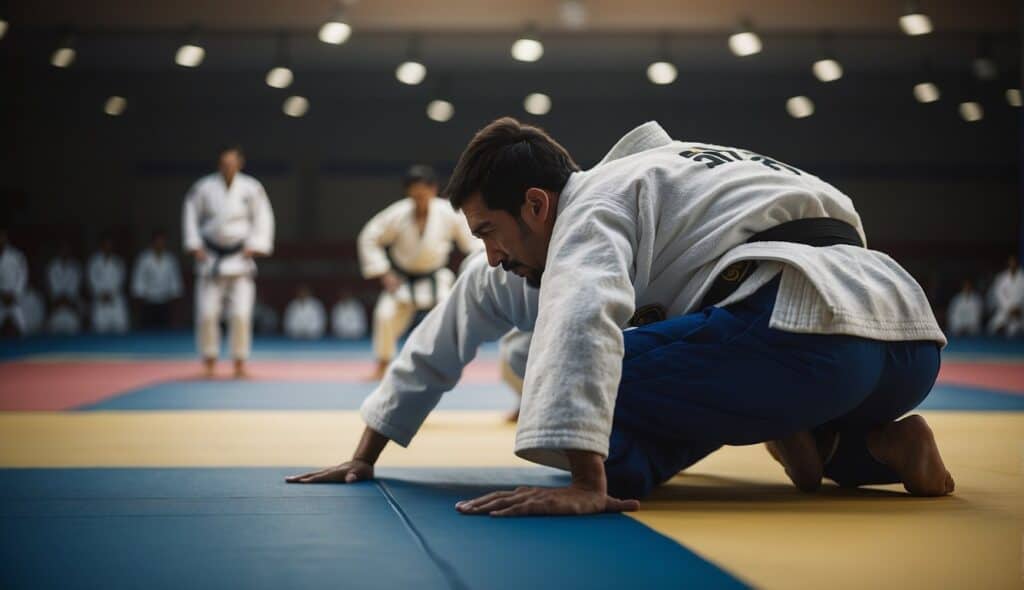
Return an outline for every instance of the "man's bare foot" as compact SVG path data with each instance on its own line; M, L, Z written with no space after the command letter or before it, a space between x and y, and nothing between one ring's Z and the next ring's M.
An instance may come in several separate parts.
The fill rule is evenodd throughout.
M378 360L377 365L374 371L367 379L369 381L380 381L384 376L391 361L382 360Z
M787 475L798 489L805 492L814 492L820 488L823 475L823 465L822 458L814 438L809 431L803 431L790 436L765 443L767 450L784 468Z
M204 358L202 362L203 364L203 377L207 379L211 379L215 376L216 358Z
M234 377L237 379L244 379L248 377L248 373L246 368L246 364L245 360L240 359L236 359L234 363Z
M932 432L924 418L919 415L912 415L903 419L886 425L869 433L866 438L868 449L874 458L895 470L900 476L907 491L912 495L925 496L940 496L952 493L955 486L953 478L944 465Z

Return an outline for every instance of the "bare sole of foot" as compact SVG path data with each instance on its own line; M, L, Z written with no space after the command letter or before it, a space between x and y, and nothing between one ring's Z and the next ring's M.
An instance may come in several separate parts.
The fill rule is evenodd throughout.
M771 456L783 466L787 475L795 486L800 490L806 492L815 492L821 487L823 473L823 462L814 438L808 430L780 439L766 442L765 445Z
M920 496L940 496L952 493L955 487L955 482L943 462L932 431L924 418L919 415L912 415L869 433L867 437L868 450L879 461L894 469L900 476L906 489L910 494Z

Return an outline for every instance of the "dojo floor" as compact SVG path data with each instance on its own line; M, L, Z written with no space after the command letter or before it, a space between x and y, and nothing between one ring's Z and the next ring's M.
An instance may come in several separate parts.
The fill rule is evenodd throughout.
M498 519L457 515L452 504L488 490L524 484L557 485L565 476L518 460L511 453L514 429L501 420L515 399L499 381L494 349L486 351L466 372L463 383L442 402L410 449L388 448L380 463L381 480L353 485L288 486L282 476L347 458L362 429L355 409L373 385L360 380L372 370L366 343L257 341L250 380L200 380L189 334L0 341L0 588L144 587L349 588L730 588L1024 588L1024 345L981 341L955 341L946 353L940 382L922 410L931 423L958 487L955 496L935 499L910 498L894 485L850 492L828 485L814 497L797 493L761 446L723 449L655 493L636 514L572 518Z

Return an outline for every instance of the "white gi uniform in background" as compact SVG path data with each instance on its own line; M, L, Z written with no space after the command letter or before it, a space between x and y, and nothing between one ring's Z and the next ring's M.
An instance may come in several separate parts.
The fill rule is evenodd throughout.
M697 310L706 291L726 267L740 260L766 260L720 306L745 299L781 273L781 281L770 321L771 328L791 332L852 335L884 341L925 340L946 343L923 290L909 274L884 253L846 245L817 248L789 242L745 242L751 235L797 218L830 217L848 222L864 237L861 221L848 196L816 177L748 151L672 140L657 123L648 123L625 135L595 169L573 174L561 193L541 290L529 288L524 279L475 259L449 295L414 331L377 389L364 402L360 412L367 425L403 446L407 445L444 392L452 388L482 342L499 338L512 328L533 331L515 447L516 454L530 461L567 469L564 449L588 450L607 457L614 405L622 370L623 330L638 307L663 304L669 318Z
M331 317L332 321L332 330L335 336L342 339L363 339L366 335L368 326L366 310L358 300L353 298L349 298L337 302L332 309Z
M1003 271L996 276L991 290L993 301L994 312L988 327L989 333L1003 332L1007 337L1012 337L1024 330L1024 274L1018 266L1012 272L1008 269Z
M51 312L46 324L46 331L52 334L69 335L79 334L81 327L81 322L76 312L71 308L66 305L60 305Z
M124 266L121 258L113 254L108 255L98 251L90 259L87 266L89 288L93 296L92 313L92 327L96 333L124 333L129 329L127 310L122 292L125 276Z
M57 257L48 264L46 276L50 299L66 298L75 304L79 301L81 281L81 265L72 258Z
M428 310L447 295L454 280L454 274L447 267L453 240L466 255L482 248L482 242L473 237L464 216L453 209L448 201L438 198L431 199L422 235L415 220L415 202L410 198L404 198L375 215L364 227L358 237L358 252L363 276L369 279L378 278L392 270L401 278L408 278L395 293L381 292L373 313L373 347L377 360L389 361L394 355L398 339L408 326L416 310Z
M213 173L197 181L185 198L183 217L184 249L189 252L203 248L208 256L207 260L196 265L196 318L198 347L203 358L215 358L219 355L220 339L219 320L224 299L229 301L230 346L232 357L237 360L248 359L251 347L252 315L255 293L254 277L256 266L253 260L242 255L242 249L249 249L264 255L272 254L275 228L272 208L262 184L251 176L238 172L228 188L220 173ZM234 252L221 256L210 248L217 248Z
M326 328L326 315L323 304L313 296L293 299L287 307L284 318L284 327L287 337L298 339L318 339L323 336Z
M7 243L0 255L0 294L8 295L14 299L9 305L0 300L0 324L11 322L21 334L27 332L21 301L26 288L28 276L28 268L26 260L22 252Z
M132 295L146 303L157 304L165 304L182 295L182 281L178 262L174 257L165 251L158 255L153 249L146 249L137 258L133 269L132 284Z
M981 295L974 291L967 293L962 291L954 296L949 305L947 312L948 331L955 336L966 335L974 336L981 333L983 319L984 303Z

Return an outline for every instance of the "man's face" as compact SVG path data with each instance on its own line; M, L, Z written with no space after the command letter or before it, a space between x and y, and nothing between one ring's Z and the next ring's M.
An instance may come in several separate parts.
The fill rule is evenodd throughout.
M431 199L435 197L437 193L437 185L432 183L418 181L410 183L406 191L407 195L414 200L419 208L426 208L429 204Z
M489 209L479 194L473 195L463 203L462 208L473 234L484 242L488 261L491 266L501 265L504 270L524 277L529 285L536 288L540 286L553 226L557 198L541 189L530 189L518 219L504 210Z
M240 154L236 151L232 150L227 150L220 155L218 166L221 175L228 179L233 178L242 168L244 161Z
M1016 270L1018 266L1017 258L1014 256L1009 256L1007 264L1007 269L1012 272Z
M166 238L162 235L158 235L153 238L152 247L157 252L161 252L165 249L166 245Z

